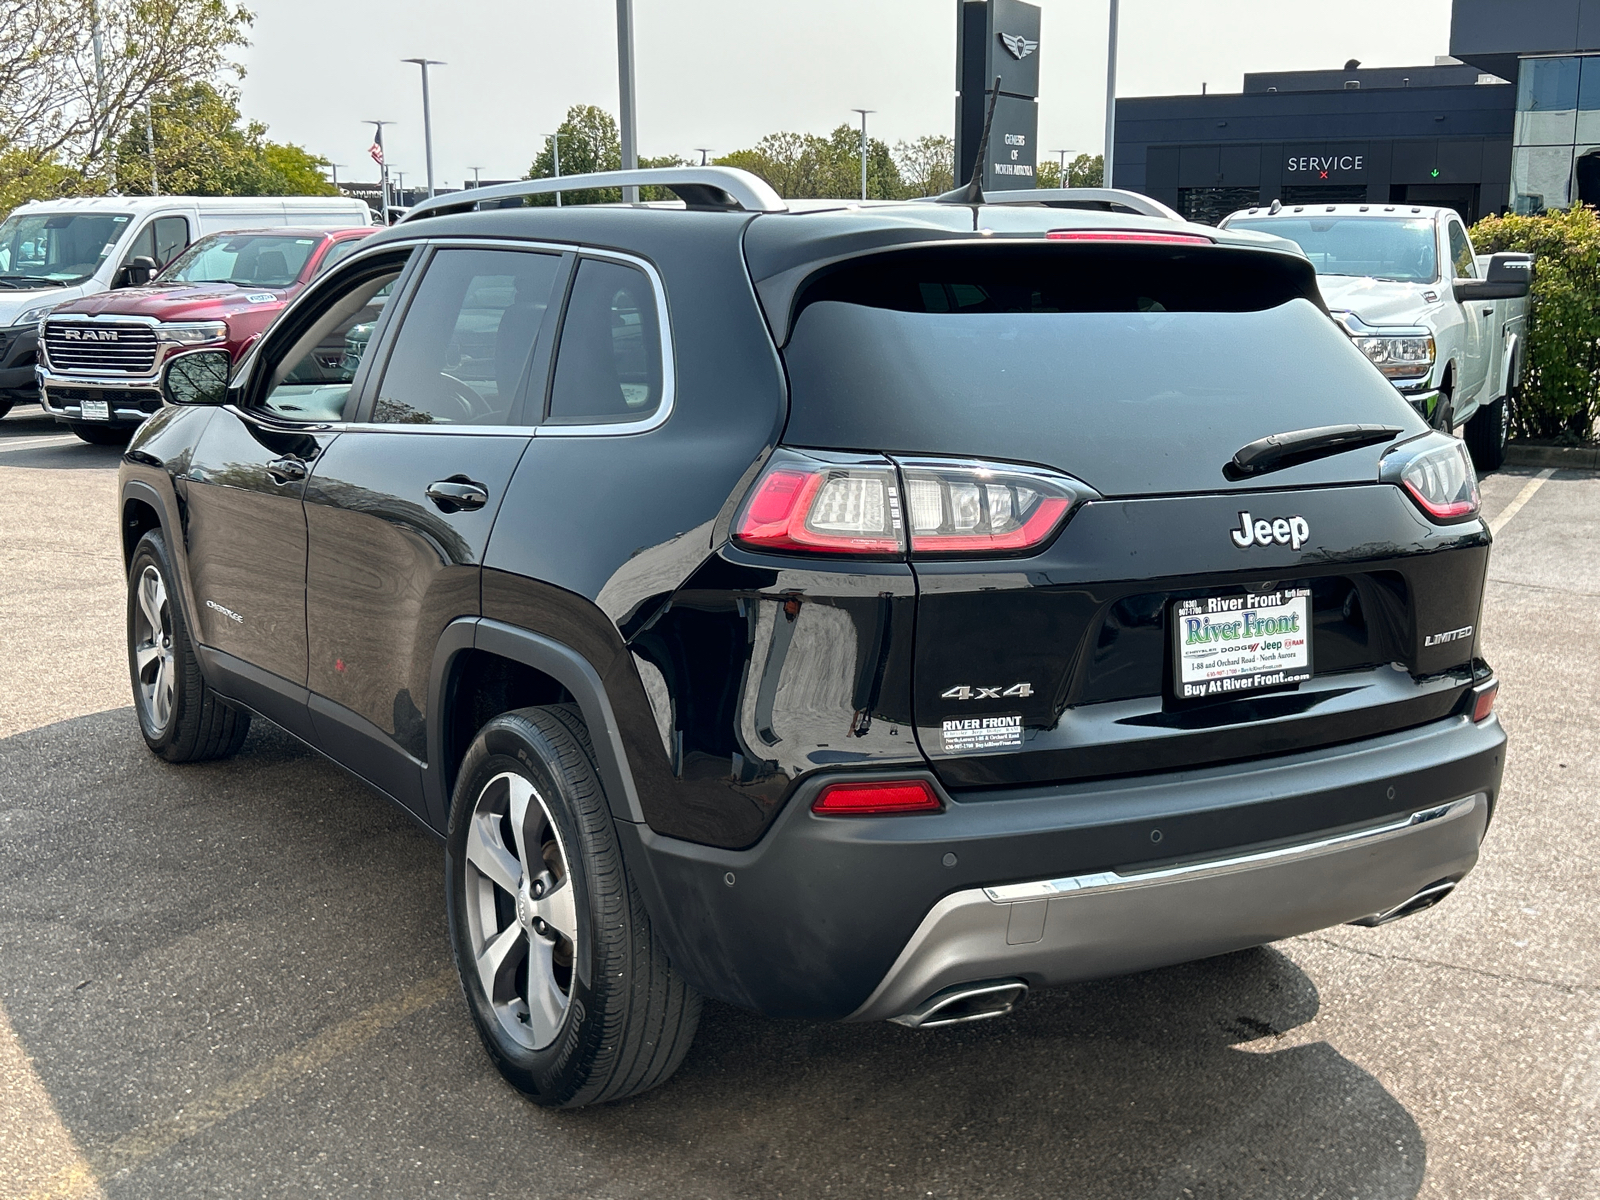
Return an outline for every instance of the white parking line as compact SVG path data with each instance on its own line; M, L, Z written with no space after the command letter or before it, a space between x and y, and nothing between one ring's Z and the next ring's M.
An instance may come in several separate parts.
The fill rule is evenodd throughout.
M77 443L79 439L73 434L64 435L47 435L29 438L7 439L0 439L0 453L47 448Z
M1547 468L1531 479L1504 510L1494 518L1490 525L1490 533L1497 536L1503 528L1522 508L1555 472L1555 468Z

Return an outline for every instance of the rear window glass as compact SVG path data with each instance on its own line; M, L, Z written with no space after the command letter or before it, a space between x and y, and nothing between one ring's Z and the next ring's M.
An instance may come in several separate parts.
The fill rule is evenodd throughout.
M660 333L653 291L649 278L640 269L610 261L586 258L580 262L563 319L548 417L549 424L605 424L638 420L653 414L661 404L663 388Z
M797 308L819 301L838 301L903 312L969 314L1034 313L1261 311L1300 297L1316 299L1315 282L1305 264L1286 256L1218 247L1060 246L1046 248L985 246L902 252L856 260L818 275L802 290Z
M1268 434L1344 422L1401 425L1416 423L1408 407L1314 299L1316 279L1303 259L1247 251L1191 254L1073 252L1060 255L996 256L881 255L832 273L807 288L783 355L791 388L787 444L824 449L968 456L1051 466L1077 476L1107 495L1181 493L1226 487L1221 467L1240 446Z

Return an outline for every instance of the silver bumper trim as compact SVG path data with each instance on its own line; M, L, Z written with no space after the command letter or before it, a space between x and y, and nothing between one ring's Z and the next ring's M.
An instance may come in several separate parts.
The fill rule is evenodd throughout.
M850 1020L884 1020L905 1014L946 988L972 981L1014 976L1033 986L1050 986L1192 961L1386 913L1442 880L1458 880L1474 867L1490 809L1486 793L1479 793L1378 825L1288 845L1264 847L1215 859L1127 872L1106 872L967 890L945 897L928 913L882 981Z

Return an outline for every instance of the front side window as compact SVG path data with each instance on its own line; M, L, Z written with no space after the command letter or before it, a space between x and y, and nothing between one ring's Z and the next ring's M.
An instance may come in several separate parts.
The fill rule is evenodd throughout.
M374 274L365 276L323 300L321 312L292 344L286 347L275 362L262 407L272 415L292 420L326 422L342 420L351 386L403 264L394 263Z
M127 214L76 213L68 214L11 215L0 226L0 287L34 283L74 285L92 276L123 235L132 218Z
M227 283L260 287L284 288L294 283L320 240L316 237L266 234L224 234L203 238L168 267L161 277L163 282L194 283Z
M376 424L498 425L512 422L512 407L532 357L561 263L559 255L532 252L451 248L436 253L406 310L370 418Z
M585 259L580 263L564 316L548 415L549 424L602 424L635 421L653 414L662 403L663 381L661 334L653 289L647 275L636 267L605 260Z
M1476 265L1469 240L1462 226L1452 221L1448 227L1449 250L1454 270L1454 277L1458 279L1477 279Z

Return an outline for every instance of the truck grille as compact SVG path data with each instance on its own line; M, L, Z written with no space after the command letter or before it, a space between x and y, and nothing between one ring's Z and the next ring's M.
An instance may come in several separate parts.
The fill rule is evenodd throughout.
M50 363L56 370L148 375L153 369L158 348L155 333L149 326L140 324L84 323L49 320L45 324L44 340Z

